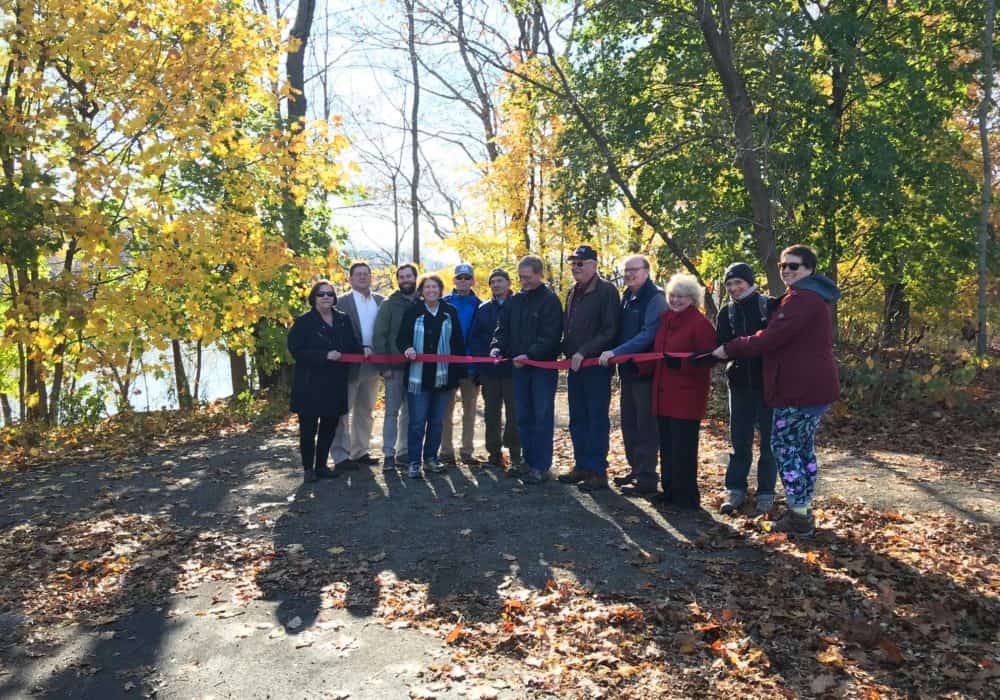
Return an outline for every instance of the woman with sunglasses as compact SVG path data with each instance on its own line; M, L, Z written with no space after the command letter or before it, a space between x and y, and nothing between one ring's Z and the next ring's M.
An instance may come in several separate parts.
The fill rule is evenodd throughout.
M328 456L341 416L348 411L348 365L340 361L342 354L358 354L362 352L347 315L335 309L337 298L330 281L320 280L312 288L308 296L311 310L297 318L289 332L287 341L288 349L295 361L290 410L298 414L300 429L300 448L305 482L310 483L320 478L334 478L339 474L327 467Z
M792 245L781 252L780 275L788 288L769 320L768 326L752 336L737 338L717 348L712 354L721 359L762 356L765 402L774 409L771 445L790 510L773 526L773 531L786 533L791 537L809 537L814 533L815 525L811 507L818 469L814 446L815 435L824 412L839 396L839 377L832 346L833 328L830 304L839 298L840 293L833 281L816 272L817 256L810 246Z

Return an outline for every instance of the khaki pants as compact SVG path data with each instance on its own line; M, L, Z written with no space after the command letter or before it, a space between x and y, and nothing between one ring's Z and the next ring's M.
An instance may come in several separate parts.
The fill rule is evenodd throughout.
M463 413L461 444L461 457L471 457L474 452L474 443L478 389L474 380L470 378L465 378L460 381L458 390L452 390L451 397L444 413L440 456L444 459L454 459L455 455L453 440L453 420L456 401L456 393L460 393Z
M379 377L378 369L371 365L360 365L357 376L350 379L348 383L348 397L349 413L345 414L341 419L331 451L331 456L335 463L357 459L368 453L373 424L373 413L376 401Z

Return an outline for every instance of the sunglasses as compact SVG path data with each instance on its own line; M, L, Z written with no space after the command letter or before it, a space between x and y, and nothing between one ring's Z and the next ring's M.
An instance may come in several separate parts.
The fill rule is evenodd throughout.
M315 294L316 297L335 297L335 293L333 292L328 292L320 291Z
M456 281L457 280L469 280L473 279L471 275L459 275L455 276Z
M589 261L571 261L570 263L571 267L577 268L581 268L585 266L585 264Z
M796 271L803 266L803 263L791 262L781 262L778 267L782 270L789 269L787 270Z

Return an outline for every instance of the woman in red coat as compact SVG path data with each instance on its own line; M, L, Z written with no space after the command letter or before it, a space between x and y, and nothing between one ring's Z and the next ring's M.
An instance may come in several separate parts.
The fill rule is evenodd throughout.
M712 352L717 358L763 357L764 401L774 409L771 444L790 510L774 524L773 531L786 533L790 536L809 537L814 533L815 523L811 507L818 470L814 441L822 415L839 396L839 377L833 350L833 325L830 304L839 298L840 292L830 278L816 273L817 257L813 249L804 245L794 245L781 252L780 275L788 288L765 328L752 336L736 338Z
M652 409L657 418L660 444L662 493L653 498L654 502L668 503L684 509L700 509L700 497L697 481L698 447L700 424L706 414L710 383L711 365L696 366L688 358L665 357L656 363L653 386ZM688 355L705 351L715 346L715 329L698 308L704 300L704 289L692 275L675 274L667 284L668 310L663 313L652 351Z

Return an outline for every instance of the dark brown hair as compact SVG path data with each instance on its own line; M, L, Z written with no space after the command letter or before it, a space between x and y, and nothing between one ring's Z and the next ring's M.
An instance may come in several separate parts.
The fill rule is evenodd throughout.
M309 293L308 300L311 308L315 308L315 302L317 294L321 287L328 286L334 294L333 301L335 306L337 302L337 297L336 292L331 282L325 279L321 279L314 284Z
M398 267L395 274L398 280L398 276L401 271L408 268L412 270L415 278L419 276L419 273L416 266L412 263L404 263Z
M801 258L803 265L811 270L815 271L817 267L818 261L816 253L812 247L802 244L796 244L786 248L781 251L781 257L788 255L793 255Z

